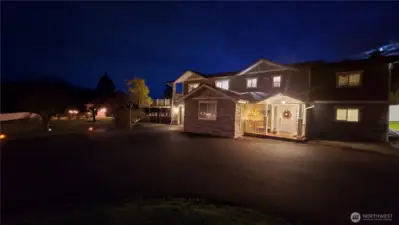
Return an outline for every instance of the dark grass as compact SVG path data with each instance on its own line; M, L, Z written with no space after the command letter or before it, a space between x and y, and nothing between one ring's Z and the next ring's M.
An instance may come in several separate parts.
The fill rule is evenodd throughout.
M169 224L173 225L186 224L194 225L207 224L218 224L222 225L243 224L259 224L288 225L289 223L282 219L274 217L249 209L236 207L227 205L213 204L207 201L196 199L170 198L160 198L156 199L141 199L133 201L128 201L122 204L102 206L70 208L62 211L57 211L37 212L6 219L3 224L17 225L15 224L40 225L73 224L111 224L115 225L124 224Z
M48 131L44 129L43 125L39 119L20 119L22 120L4 121L0 123L0 132L6 134L8 139L18 139L39 137L80 132L87 132L89 127L92 126L95 128L109 128L113 126L112 119L97 120L94 124L92 121L84 119L78 120L59 120L55 119L51 120L50 125L52 130Z
M399 121L390 121L389 123L389 127L394 130L399 131Z

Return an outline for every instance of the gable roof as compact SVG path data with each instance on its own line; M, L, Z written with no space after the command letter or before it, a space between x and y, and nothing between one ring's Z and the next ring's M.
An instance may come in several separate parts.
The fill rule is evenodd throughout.
M204 78L206 77L201 74L197 72L195 72L191 70L187 70L175 80L171 83L178 82L179 80L183 80L189 78L191 76L198 76L200 78Z
M221 77L232 76L238 73L237 71L233 72L223 72L211 74L209 74L203 75L208 78L217 77Z
M187 98L200 90L204 89L205 88L215 92L218 93L222 94L225 97L235 102L242 100L239 94L233 92L220 88L208 85L209 84L201 84L200 86L184 96L177 101L179 102ZM244 101L246 101L245 99Z
M268 65L274 66L282 70L292 70L297 71L297 69L296 68L285 65L280 64L261 58L255 62L238 73L235 75L242 75L246 73L251 70L257 66L262 64L263 63L267 64Z

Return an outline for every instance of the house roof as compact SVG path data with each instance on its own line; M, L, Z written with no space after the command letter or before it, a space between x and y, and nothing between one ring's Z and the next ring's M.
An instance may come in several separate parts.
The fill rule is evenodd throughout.
M221 77L232 76L238 73L239 72L235 71L233 72L224 72L209 74L204 74L203 76L208 78L217 77Z
M187 94L178 100L179 102L185 99L202 89L206 88L211 90L222 94L226 97L236 102L240 100L245 100L243 99L242 99L240 94L232 91L227 90L213 86L206 84L201 84L199 87Z

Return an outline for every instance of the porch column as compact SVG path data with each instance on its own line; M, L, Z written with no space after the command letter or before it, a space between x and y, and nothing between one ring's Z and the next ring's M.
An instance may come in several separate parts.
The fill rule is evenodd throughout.
M170 112L171 120L171 124L177 124L177 114L175 112L174 108L175 108L176 92L176 82L173 82L172 87L172 94L171 105Z
M267 132L268 128L268 122L269 118L268 111L268 105L266 102L265 107L265 134L269 133Z
M299 137L303 136L303 112L304 106L305 105L301 104L299 106L298 112L299 111L298 121L297 128L297 137Z

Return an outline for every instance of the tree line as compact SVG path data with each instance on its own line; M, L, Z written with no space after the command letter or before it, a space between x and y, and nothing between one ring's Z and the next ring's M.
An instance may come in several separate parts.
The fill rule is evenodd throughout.
M45 129L48 128L51 118L56 115L66 115L71 108L77 109L81 112L91 112L93 122L96 121L95 117L100 107L107 107L109 114L118 115L127 108L137 108L139 103L151 103L151 99L149 96L149 90L144 79L136 78L125 81L128 89L128 93L117 90L111 78L105 73L100 79L95 89L91 89L78 87L67 82L53 79L41 79L17 81L1 81L1 113L22 112L28 112L40 115Z

